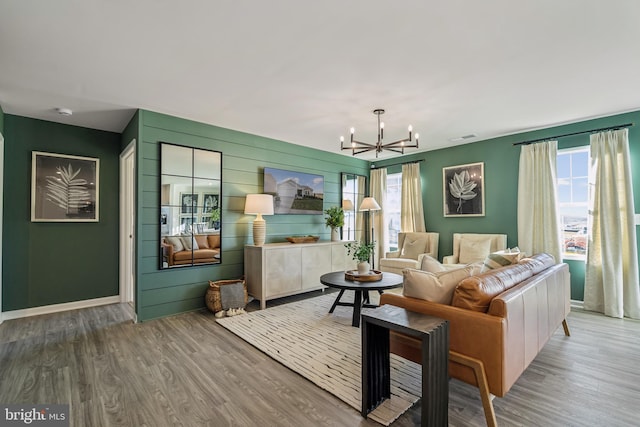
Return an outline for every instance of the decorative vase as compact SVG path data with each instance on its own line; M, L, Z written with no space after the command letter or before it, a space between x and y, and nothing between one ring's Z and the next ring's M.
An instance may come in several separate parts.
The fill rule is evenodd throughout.
M339 231L337 227L333 227L332 229L331 227L331 241L338 241L340 240L340 236Z
M370 266L369 262L365 261L361 262L360 261L357 265L358 274L362 275L367 274L368 274L370 270Z

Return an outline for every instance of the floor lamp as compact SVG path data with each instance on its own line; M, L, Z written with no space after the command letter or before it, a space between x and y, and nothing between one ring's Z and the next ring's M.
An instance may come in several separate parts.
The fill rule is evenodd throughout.
M373 197L365 197L362 202L359 210L365 212L369 212L371 216L369 216L371 224L371 240L365 238L366 243L373 242L375 238L374 223L374 216L375 211L381 210L380 206ZM375 245L374 247L372 265L372 269L375 269Z
M353 202L349 199L344 199L342 202L342 206L343 210L347 215L347 229L348 233L347 240L350 240L350 221L351 213L353 212L354 208Z

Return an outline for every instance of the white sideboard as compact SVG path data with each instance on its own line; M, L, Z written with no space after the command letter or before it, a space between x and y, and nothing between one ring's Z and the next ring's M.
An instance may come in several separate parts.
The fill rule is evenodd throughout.
M267 300L325 288L319 281L321 275L333 271L342 271L355 268L355 261L346 255L345 241L323 241L314 243L273 243L260 246L249 245L245 246L244 257L244 267L248 292L252 296L260 301L261 310L265 308Z

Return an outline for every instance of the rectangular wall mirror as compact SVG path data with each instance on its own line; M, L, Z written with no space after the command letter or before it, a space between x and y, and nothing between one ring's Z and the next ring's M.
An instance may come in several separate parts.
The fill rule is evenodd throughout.
M345 213L345 224L342 230L342 240L351 240L364 241L364 234L365 226L363 213L359 211L359 207L367 193L367 177L360 175L348 173L341 173L341 194L342 206Z
M186 147L161 142L160 216L160 269L207 264L221 264L221 193L222 153L216 151Z

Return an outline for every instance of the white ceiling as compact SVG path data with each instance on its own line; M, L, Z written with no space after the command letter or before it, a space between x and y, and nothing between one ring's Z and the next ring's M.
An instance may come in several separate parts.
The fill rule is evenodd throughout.
M466 142L640 109L640 1L636 0L414 0L323 0L217 1L123 0L0 0L0 104L6 113L120 132L137 107L339 153L339 137L354 125L358 139L374 142L377 128L373 108L385 108L385 137L389 140L405 137L408 123L420 134L421 151L455 145L449 139L473 133L479 136ZM75 113L69 117L56 115L55 107L70 107Z

